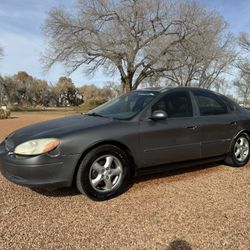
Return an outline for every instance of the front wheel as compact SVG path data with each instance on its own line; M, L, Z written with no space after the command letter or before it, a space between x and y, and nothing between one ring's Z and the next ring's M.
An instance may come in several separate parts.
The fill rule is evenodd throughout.
M82 161L77 173L76 182L78 190L82 193L87 195L90 198L94 200L104 200L112 198L118 195L124 191L128 183L130 174L130 163L129 158L125 152L119 148L115 146L111 145L103 145L94 149L87 154Z
M226 164L236 167L240 167L243 166L248 163L250 155L250 149L249 145L250 145L249 141L249 137L247 134L243 133L242 133L234 140L232 146L231 151L227 157L225 163L226 161Z

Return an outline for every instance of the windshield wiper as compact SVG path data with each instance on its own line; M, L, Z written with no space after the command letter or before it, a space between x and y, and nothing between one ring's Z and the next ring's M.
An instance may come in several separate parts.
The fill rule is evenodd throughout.
M105 117L101 115L93 112L94 113L85 113L85 115L92 116L101 117Z

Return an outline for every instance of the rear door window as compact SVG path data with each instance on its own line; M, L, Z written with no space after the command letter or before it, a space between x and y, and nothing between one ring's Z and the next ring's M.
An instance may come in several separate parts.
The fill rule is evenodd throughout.
M195 98L199 108L200 114L201 116L216 115L228 114L228 109L226 104L220 98L215 95L214 94L195 90L196 91L193 91Z

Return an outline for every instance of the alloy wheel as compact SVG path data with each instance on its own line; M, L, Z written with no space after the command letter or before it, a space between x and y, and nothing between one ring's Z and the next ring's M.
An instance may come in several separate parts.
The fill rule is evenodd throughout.
M235 143L234 148L234 154L237 160L237 161L242 162L244 162L248 156L249 152L249 143L247 139L245 137L241 136L240 136Z
M96 191L103 192L109 192L115 189L120 184L122 179L123 169L122 165L119 159L116 157L112 155L103 155L95 160L91 166L90 168L89 175L89 180L91 185Z

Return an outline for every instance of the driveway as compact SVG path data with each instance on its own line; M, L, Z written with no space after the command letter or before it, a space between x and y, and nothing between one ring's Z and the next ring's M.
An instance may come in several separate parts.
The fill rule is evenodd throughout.
M126 193L112 200L101 202L94 202L80 194L73 188L62 189L53 191L33 190L10 183L0 175L0 249L169 249L250 249L250 165L237 169L221 165L202 165L194 168L168 172L166 174L137 178ZM0 120L0 140L15 129L36 122L63 116L63 113L13 113L14 119Z

